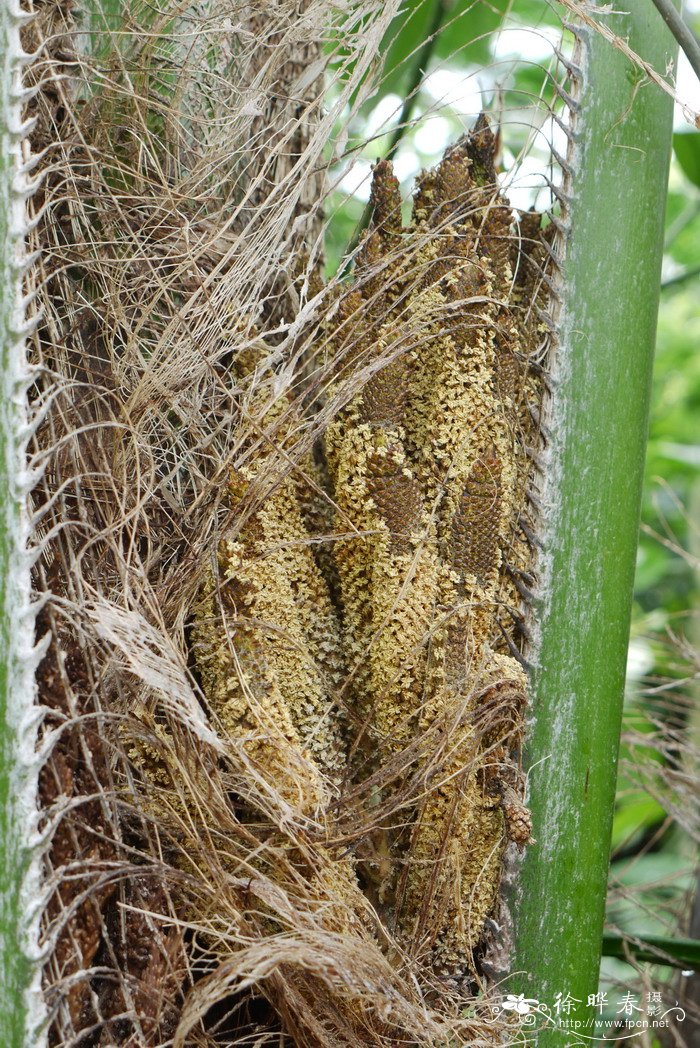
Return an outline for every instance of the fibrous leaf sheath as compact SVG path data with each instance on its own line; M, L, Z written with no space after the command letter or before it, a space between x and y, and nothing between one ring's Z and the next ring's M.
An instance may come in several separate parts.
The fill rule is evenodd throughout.
M240 25L187 40L188 15L159 36L150 4L133 14L147 31L117 34L98 62L78 53L71 5L44 4L32 32L51 41L48 76L36 98L35 149L49 149L34 245L40 250L37 407L47 406L34 446L44 476L36 492L37 588L50 595L39 625L52 639L38 679L51 751L41 778L50 900L43 917L51 1048L153 1048L255 1043L317 1048L423 1043L444 1048L498 1038L503 1020L472 992L487 967L501 908L499 886L506 853L530 838L519 761L526 703L523 608L531 582L531 485L545 348L539 317L545 248L539 214L514 214L497 188L495 139L485 119L420 180L408 223L390 163L375 166L372 219L350 279L323 286L319 273L323 150L330 134L317 98L325 61L316 29L329 14L325 0L282 0L268 8L239 4ZM393 15L379 0L356 15L343 8L344 41L353 37L353 62L366 65ZM289 99L278 92L288 76L300 81ZM355 104L350 80L336 109Z

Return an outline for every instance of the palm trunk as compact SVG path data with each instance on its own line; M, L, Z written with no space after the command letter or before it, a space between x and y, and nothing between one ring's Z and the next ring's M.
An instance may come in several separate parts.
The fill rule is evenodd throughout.
M640 77L630 63L597 34L578 26L574 71L574 125L568 160L573 172L565 181L558 346L552 368L547 473L542 492L544 526L533 703L536 721L529 743L530 790L537 843L525 856L515 911L517 945L514 969L522 972L520 988L554 1010L556 994L577 999L567 1019L589 1018L588 995L597 992L627 647L648 418L672 124L672 100ZM673 53L672 42L651 3L633 4L630 12L604 16L606 23L656 68L665 71ZM572 1034L549 1028L541 1044L564 1044Z

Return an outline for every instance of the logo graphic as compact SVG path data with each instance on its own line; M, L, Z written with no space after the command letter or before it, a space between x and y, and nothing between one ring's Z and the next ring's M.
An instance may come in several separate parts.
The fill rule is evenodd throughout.
M509 1013L518 1019L523 1027L533 1027L539 1022L571 1033L579 1044L604 1041L614 1029L616 1042L639 1036L640 1032L669 1028L673 1022L683 1023L687 1015L677 1001L665 1005L660 991L650 991L643 995L628 991L618 997L616 1002L609 999L609 993L600 991L587 996L587 1006L594 1012L583 1017L576 1007L584 1002L568 992L559 992L554 996L553 1008L543 1001L520 994L509 993L491 1007L495 1014Z

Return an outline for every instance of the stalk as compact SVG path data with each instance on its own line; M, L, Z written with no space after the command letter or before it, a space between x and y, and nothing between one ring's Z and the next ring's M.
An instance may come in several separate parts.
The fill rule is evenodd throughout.
M27 128L22 123L21 69L24 58L18 32L25 17L16 0L0 0L0 1043L5 1048L25 1048L40 1042L41 1013L37 969L38 872L33 843L37 818L34 696L35 690L34 614L30 601L30 567L27 549L29 530L27 508L27 386L29 377L25 354L25 327L22 285L25 267L26 201L29 191L21 147Z
M700 940L688 938L669 938L662 936L648 936L630 941L629 937L606 932L603 936L603 956L624 959L633 958L638 961L644 961L655 964L700 971Z
M557 993L577 999L566 1019L591 1019L587 996L597 992L627 648L640 508L663 241L664 214L672 129L672 100L641 76L628 60L588 27L577 26L573 73L576 115L568 159L573 174L565 186L558 344L553 361L548 425L551 431L543 488L541 584L534 612L538 625L533 668L533 726L526 751L536 844L527 850L513 907L515 923L514 986L553 1009ZM675 49L652 2L638 2L613 15L598 11L608 26L656 68L666 71ZM572 1033L547 1026L538 1041L545 1046L571 1043Z

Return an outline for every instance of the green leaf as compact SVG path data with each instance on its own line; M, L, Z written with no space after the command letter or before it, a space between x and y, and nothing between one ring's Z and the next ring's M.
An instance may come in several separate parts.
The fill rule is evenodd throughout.
M632 836L662 821L666 814L662 806L655 800L646 794L640 794L635 797L626 798L620 803L613 820L612 843L613 852L629 841Z
M686 969L700 970L700 940L672 938L660 936L650 936L634 942L620 935L605 932L603 936L602 947L603 956L625 959L630 955L638 961L644 961ZM665 958L659 956L659 951L669 956Z
M696 186L700 186L700 132L683 132L674 134L673 143L676 157L686 177Z

